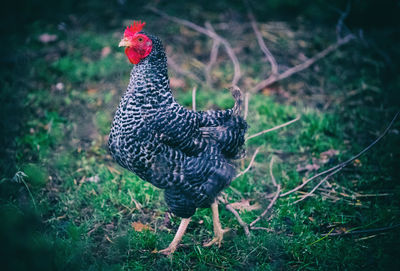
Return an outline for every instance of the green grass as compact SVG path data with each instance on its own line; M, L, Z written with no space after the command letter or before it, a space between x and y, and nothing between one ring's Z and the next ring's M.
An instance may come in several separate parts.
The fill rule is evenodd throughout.
M24 179L32 193L37 209L23 184L12 181L12 176L2 176L0 184L0 218L1 254L13 270L211 270L383 270L398 264L399 230L367 235L323 238L322 234L341 230L378 228L399 223L400 208L397 164L399 156L398 121L387 136L365 155L329 180L332 187L322 186L342 193L335 202L321 196L321 192L298 204L292 204L302 195L298 193L279 199L266 219L256 224L272 231L252 231L248 239L232 213L220 207L222 225L231 229L221 247L205 248L201 245L212 237L212 222L210 209L201 209L196 212L180 247L172 257L168 258L152 252L167 247L180 223L180 218L165 219L166 208L161 191L118 166L111 160L106 147L107 136L119 98L127 84L130 67L120 49L116 48L119 30L97 32L90 28L78 27L70 32L62 33L50 27L60 37L56 43L42 46L35 41L27 42L22 49L47 57L34 58L25 69L29 83L22 91L21 106L25 112L19 134L15 139L15 168L28 176ZM353 53L364 49L352 45L322 60L317 71L308 70L283 82L270 93L252 95L249 104L249 135L301 116L300 121L281 129L249 140L246 147L249 154L240 168L244 169L256 147L261 147L252 170L234 181L231 186L240 192L243 198L266 208L271 200L265 196L275 191L269 173L269 161L275 156L274 175L285 192L299 185L303 180L317 172L297 172L297 167L318 162L321 171L353 156L378 136L395 112L394 107L382 97L385 85L381 77L381 65L365 65L368 59L375 59L372 54ZM199 110L232 107L233 101L224 84L217 81L214 87L198 86L197 105ZM228 82L233 70L227 63L219 63L213 72L224 82ZM175 90L175 96L182 105L191 107L191 91ZM364 194L389 193L381 197L350 198L344 195L349 193L340 186ZM244 68L246 77L258 78L253 72L264 66L259 58L252 67ZM253 221L263 210L240 212L245 223ZM307 94L304 85L295 84L304 81L322 89L319 93ZM324 164L319 154L331 149L339 153ZM241 197L230 188L225 191L230 202L240 201ZM152 230L134 231L133 221L149 226ZM292 48L295 41L280 38L277 45ZM283 100L278 91L279 87L286 89L291 99ZM333 106L322 110L320 104L333 99ZM41 33L39 27L33 26L32 39ZM111 53L102 57L101 50L110 45ZM353 89L360 90L361 95L347 95ZM248 53L243 63L251 63L252 54ZM188 89L196 83L186 79ZM64 88L58 89L54 86L61 82ZM337 69L333 65L346 71L345 76ZM312 184L302 190L306 192L312 189ZM165 32L165 36L177 34Z

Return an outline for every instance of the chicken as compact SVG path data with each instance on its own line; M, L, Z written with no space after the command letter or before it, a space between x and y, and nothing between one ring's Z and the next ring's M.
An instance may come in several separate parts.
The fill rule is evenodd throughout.
M145 23L136 22L127 27L119 46L124 46L126 55L133 66L128 87L120 102L114 118L108 142L111 155L119 165L133 172L142 179L163 190L166 203L173 214L183 218L175 237L169 246L160 252L167 255L172 253L176 250L196 208L211 207L213 216L214 238L204 246L215 244L220 245L225 231L219 222L217 196L223 189L229 185L235 175L235 166L232 162L243 154L244 137L247 127L245 120L240 116L242 104L242 95L238 87L232 87L231 92L235 100L234 108L228 110L202 111L197 112L186 109L177 103L172 94L169 84L166 55L161 41L155 36L141 31Z

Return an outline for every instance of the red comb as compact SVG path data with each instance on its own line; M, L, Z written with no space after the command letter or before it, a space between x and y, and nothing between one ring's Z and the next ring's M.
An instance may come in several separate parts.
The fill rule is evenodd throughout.
M145 25L147 23L143 22L143 23L140 21L134 21L132 25L127 27L124 33L124 36L132 36L138 32L140 32Z

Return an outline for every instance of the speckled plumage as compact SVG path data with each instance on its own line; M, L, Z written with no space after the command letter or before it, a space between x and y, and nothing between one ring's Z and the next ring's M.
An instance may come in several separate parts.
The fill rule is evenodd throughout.
M229 185L235 174L235 168L231 160L237 157L241 152L247 125L243 118L239 116L241 96L238 90L232 92L236 101L235 107L227 110L194 112L183 107L176 102L171 93L167 71L167 59L161 41L156 37L146 33L153 43L153 47L150 54L133 67L129 84L126 92L121 100L114 119L109 139L109 149L114 159L123 167L135 173L142 179L151 183L157 187L165 190L165 199L171 211L178 216L186 218L192 216L198 207L208 207L223 188Z

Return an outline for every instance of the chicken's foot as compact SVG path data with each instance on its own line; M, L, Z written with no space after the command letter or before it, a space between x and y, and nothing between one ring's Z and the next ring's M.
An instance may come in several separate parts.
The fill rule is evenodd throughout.
M167 256L173 253L174 253L180 242L181 241L184 234L191 219L192 218L183 218L173 240L169 245L168 247L162 250L161 250L157 252Z
M224 229L223 230L219 219L218 204L217 200L211 205L213 220L214 234L214 238L210 241L206 243L202 246L207 247L208 247L214 244L217 244L219 248L220 247L223 239L223 235L231 229L228 228Z

